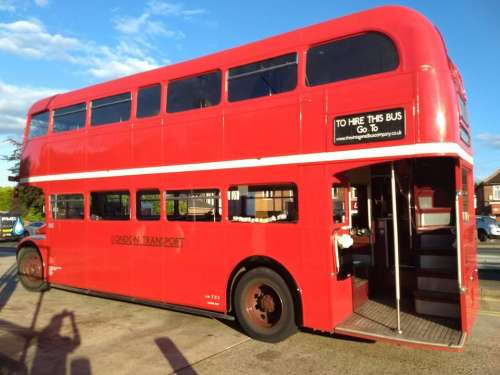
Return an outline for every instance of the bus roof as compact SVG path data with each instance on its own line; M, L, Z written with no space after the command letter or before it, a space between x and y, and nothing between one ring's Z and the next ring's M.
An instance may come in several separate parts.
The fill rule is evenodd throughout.
M92 98L104 97L127 89L156 83L160 80L166 81L197 74L220 68L224 69L258 59L264 59L281 53L285 53L298 46L309 46L330 40L368 31L376 31L386 34L392 38L400 50L405 69L409 70L414 69L421 65L432 66L437 69L444 68L447 63L446 52L438 31L426 17L414 10L403 6L383 6L334 19L288 32L205 56L116 79L46 98L34 103L29 110L29 114L39 113L49 108L55 108L72 104ZM436 43L443 45L442 49L427 48L430 45L436 45ZM405 45L411 46L411 49L402 50Z

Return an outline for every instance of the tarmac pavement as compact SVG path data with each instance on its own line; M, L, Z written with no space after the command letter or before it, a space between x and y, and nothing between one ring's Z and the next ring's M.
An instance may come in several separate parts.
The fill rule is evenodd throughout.
M0 248L0 374L164 374L175 373L187 375L200 374L429 374L500 374L500 306L496 305L500 300L490 296L492 304L482 301L482 308L463 353L418 349L303 331L278 344L267 344L250 339L239 331L237 325L214 319L95 297L54 289L42 294L26 292L17 281L12 250ZM498 284L487 285L494 289Z

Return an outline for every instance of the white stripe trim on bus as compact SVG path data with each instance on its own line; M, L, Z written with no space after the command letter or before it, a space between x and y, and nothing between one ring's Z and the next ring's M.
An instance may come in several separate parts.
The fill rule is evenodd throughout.
M405 145L373 148L342 151L300 154L281 156L199 163L160 166L152 167L107 170L36 176L19 179L21 183L28 183L87 179L145 175L154 174L162 174L186 172L195 172L227 169L261 167L295 164L300 164L378 158L419 155L435 156L440 155L456 155L473 165L473 157L455 143L423 143L425 144Z

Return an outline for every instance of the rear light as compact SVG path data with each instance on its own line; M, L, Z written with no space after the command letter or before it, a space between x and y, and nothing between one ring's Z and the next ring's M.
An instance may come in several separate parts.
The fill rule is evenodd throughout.
M46 234L47 224L44 224L38 228L35 232L38 236L38 234L42 235Z

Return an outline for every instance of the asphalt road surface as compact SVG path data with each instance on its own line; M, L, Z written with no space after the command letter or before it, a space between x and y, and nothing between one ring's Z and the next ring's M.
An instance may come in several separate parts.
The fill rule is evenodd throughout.
M500 308L493 303L481 311L463 352L459 353L409 348L304 331L279 344L266 344L247 338L236 326L223 321L89 296L53 289L43 294L26 292L17 282L13 250L0 244L0 374L169 374L176 373L185 375L204 374L404 374L477 374L484 375L500 373Z

